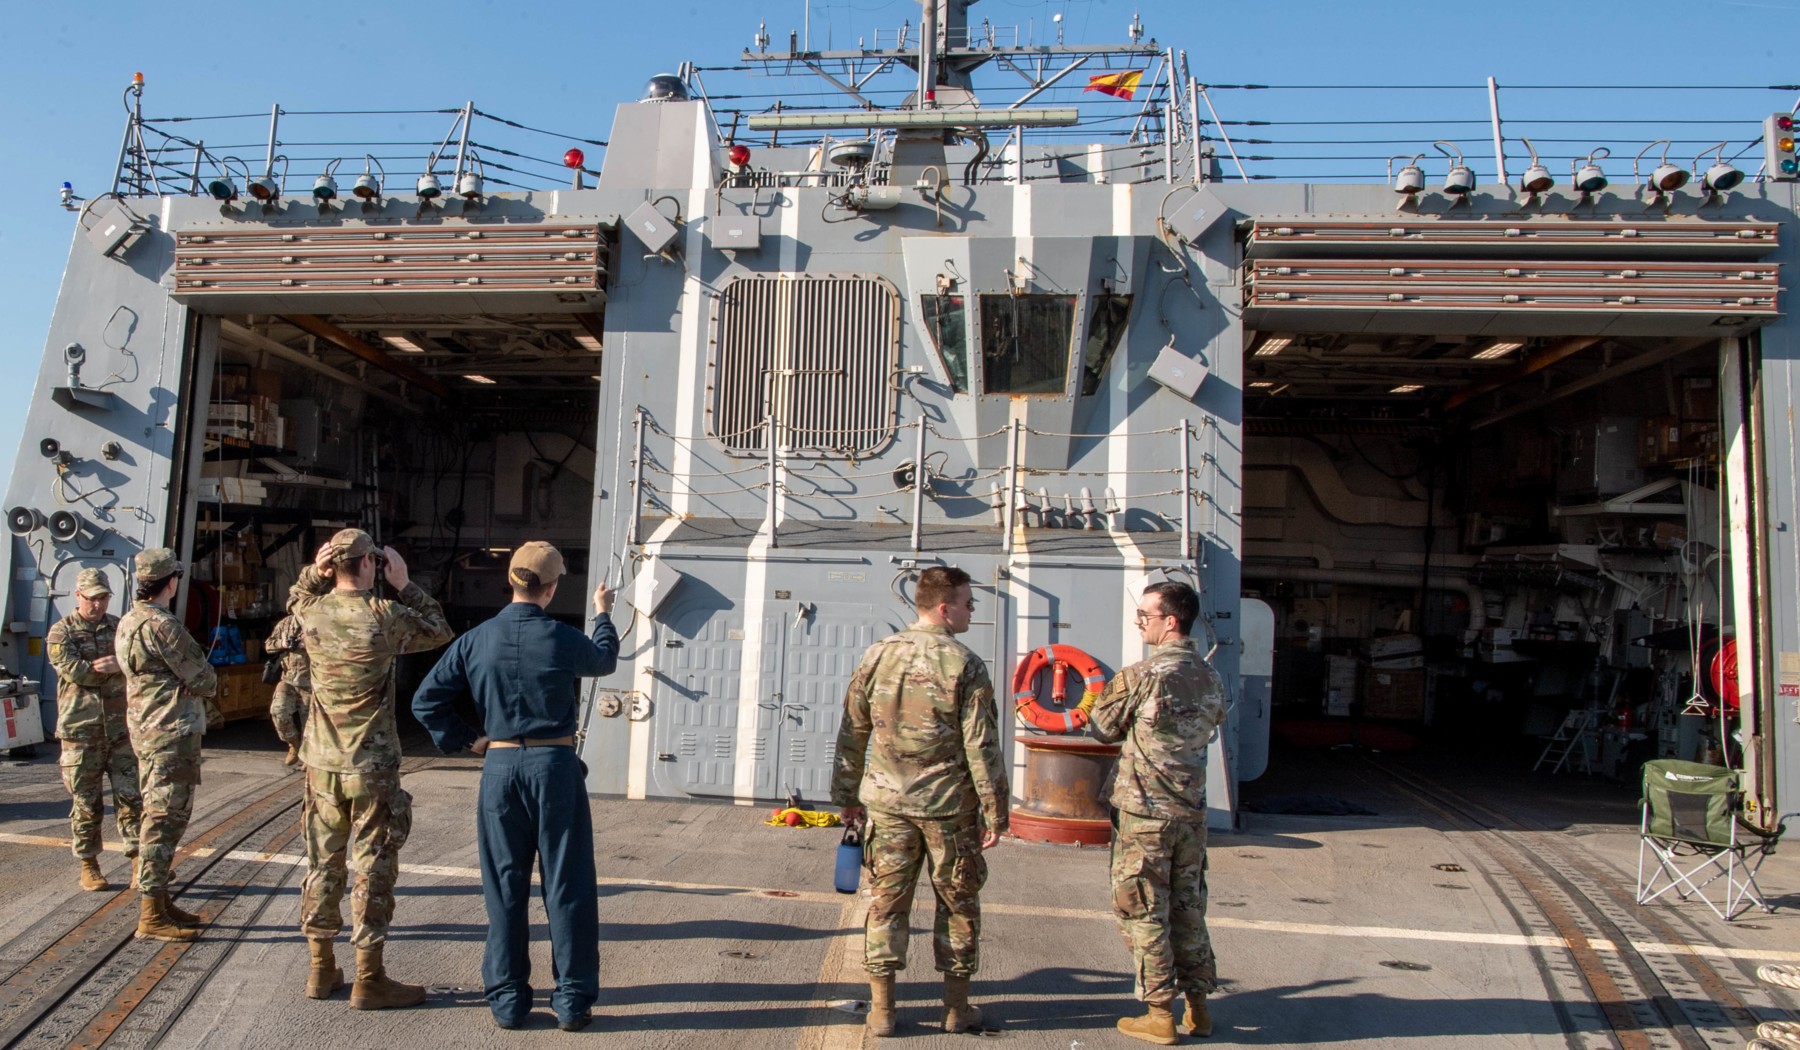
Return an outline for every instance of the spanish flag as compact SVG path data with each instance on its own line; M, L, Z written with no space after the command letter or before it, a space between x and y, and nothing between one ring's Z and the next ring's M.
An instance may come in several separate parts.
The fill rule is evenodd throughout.
M1092 76L1085 91L1096 91L1126 100L1131 100L1142 76L1143 70L1121 72Z

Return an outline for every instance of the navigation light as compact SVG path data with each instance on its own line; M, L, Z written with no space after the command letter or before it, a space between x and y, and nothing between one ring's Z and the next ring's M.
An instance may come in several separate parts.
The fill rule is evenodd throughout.
M1526 169L1522 177L1520 187L1523 192L1535 196L1547 191L1554 186L1554 179L1547 167L1541 163L1532 142L1527 138L1521 138L1531 155L1531 163Z
M207 186L208 192L214 199L224 202L235 200L238 196L238 189L227 173L222 172L208 182Z
M1610 157L1610 150L1606 147L1599 147L1586 156L1585 161L1577 170L1572 163L1573 176L1572 181L1574 188L1584 195L1598 192L1608 186L1608 181L1597 162L1600 158Z
M440 181L434 173L428 171L420 176L416 184L416 195L425 200L431 200L440 196L442 192Z
M338 194L338 186L334 177L335 170L341 163L341 159L335 159L328 163L324 171L315 181L312 191L313 198L322 206L328 206L329 202L337 198Z
M373 156L365 154L365 170L354 182L352 191L354 196L367 202L380 199L382 194L382 182L371 169L380 171L385 178L385 170Z
M743 144L733 144L728 151L728 160L734 168L741 168L748 164L751 156L751 150Z
M1639 175L1639 160L1650 150L1660 143L1664 148L1659 163L1653 170L1644 186L1657 196L1678 189L1686 184L1691 177L1690 172L1668 162L1667 153L1672 144L1670 139L1652 141L1633 159L1634 181Z
M262 202L270 202L280 197L280 189L275 179L269 175L265 175L252 180L248 184L248 191L253 198Z
M1460 149L1453 143L1445 141L1437 141L1432 144L1447 157L1454 155L1454 162L1449 168L1442 188L1443 192L1454 197L1462 197L1472 192L1476 184L1474 173L1464 162Z
M1403 159L1406 155L1396 155L1388 159L1388 174L1395 192L1411 197L1424 189L1424 173L1418 163L1424 154L1416 154L1395 175L1392 162L1396 159Z
M562 163L567 167L573 169L579 169L584 166L585 158L583 151L578 148L571 148L563 154Z
M1707 168L1702 176L1702 188L1710 194L1719 194L1730 191L1742 182L1745 177L1744 173L1723 159L1722 152L1727 143L1722 141L1710 152L1715 152L1715 163ZM1698 171L1700 159L1706 154L1703 152L1694 159L1694 167Z

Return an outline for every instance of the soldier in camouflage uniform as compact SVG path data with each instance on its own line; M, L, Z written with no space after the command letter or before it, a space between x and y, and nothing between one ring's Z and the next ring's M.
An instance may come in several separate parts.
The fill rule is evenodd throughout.
M895 973L905 968L913 891L922 868L926 869L935 895L934 948L936 968L944 974L945 1031L963 1032L980 1026L981 1012L968 1003L969 979L979 969L980 891L988 874L983 851L995 845L1008 826L1010 790L1002 754L993 689L983 660L952 636L967 631L974 604L967 572L939 565L922 573L915 598L919 619L910 628L874 644L863 657L847 691L830 795L849 825L867 820L865 847L872 899L865 926L865 966L870 975L871 1005L866 1025L877 1036L892 1035L896 1022L893 1000Z
M169 548L153 548L136 554L134 573L137 600L116 628L115 656L126 677L128 729L140 765L144 809L140 833L139 887L141 898L138 938L171 941L192 940L198 937L200 918L173 906L168 888L173 857L191 815L194 791L201 781L201 736L209 725L223 722L215 701L217 677L203 650L169 610L185 568Z
M345 528L332 537L291 589L289 607L300 623L311 668L312 698L299 754L306 773L305 832L309 870L303 884L301 925L313 955L306 995L323 999L344 982L333 954L333 940L342 925L341 901L348 877L346 854L356 874L351 906L357 975L349 1004L358 1010L417 1005L424 997L424 988L395 981L385 975L383 952L393 911L399 852L412 828L411 798L400 786L400 746L395 718L394 663L398 656L440 647L453 637L439 603L410 581L404 561L391 547L378 550L366 531ZM371 591L381 565L398 601L375 596Z
M1136 994L1149 1007L1144 1017L1120 1019L1118 1029L1133 1037L1165 1046L1177 1042L1172 1007L1176 995L1186 993L1186 1025L1193 1035L1208 1036L1213 1028L1205 999L1216 987L1215 961L1206 926L1206 764L1208 741L1227 714L1221 681L1188 637L1199 611L1198 594L1184 583L1164 582L1146 588L1138 604L1136 623L1150 655L1115 674L1092 710L1092 735L1101 741L1122 743L1110 798L1115 811L1111 869L1114 910L1135 965Z
M113 649L118 619L107 612L112 592L102 569L88 568L78 573L75 590L78 610L50 627L46 640L50 662L57 674L57 735L61 742L61 777L73 800L70 818L72 851L81 864L80 884L83 890L105 890L110 888L99 867L104 780L111 780L116 820L127 856L135 865L142 808L137 765L126 726L126 683Z
M265 641L265 648L272 660L278 662L280 674L271 698L270 717L279 738L289 746L283 764L293 768L299 764L299 747L303 738L303 720L311 701L310 665L299 620L292 614L275 623Z

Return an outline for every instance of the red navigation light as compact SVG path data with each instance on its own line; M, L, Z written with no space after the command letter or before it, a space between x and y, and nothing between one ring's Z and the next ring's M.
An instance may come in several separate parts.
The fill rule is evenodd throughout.
M1794 122L1791 116L1782 115L1777 117L1775 122L1778 128L1784 131L1790 130L1794 127Z
M578 169L582 168L585 162L585 154L578 148L570 148L563 156L563 163L567 168Z
M751 151L747 146L740 144L733 144L728 151L728 159L733 166L741 168L749 162L751 155Z

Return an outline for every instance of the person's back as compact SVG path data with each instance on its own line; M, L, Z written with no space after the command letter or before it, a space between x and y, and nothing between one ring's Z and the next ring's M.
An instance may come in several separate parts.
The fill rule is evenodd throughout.
M979 968L980 894L987 872L983 851L996 844L1008 825L1010 795L992 686L982 660L952 636L967 630L974 605L969 574L953 567L935 566L921 574L916 593L918 623L869 647L847 687L830 793L848 825L867 821L865 853L869 870L871 905L866 919L864 965L870 976L871 1004L866 1026L877 1036L892 1035L898 1022L893 1000L895 975L906 967L912 898L920 872L927 870L937 903L933 938L935 965L944 976L944 1028L953 1033L977 1028L982 1014L968 1002L970 979Z
M598 994L598 908L591 812L585 802L585 769L576 751L577 679L608 674L615 669L619 638L609 616L613 598L605 582L593 592L595 617L592 635L585 636L546 613L565 570L562 555L546 542L531 541L514 550L508 573L515 601L453 643L414 695L411 708L445 754L469 749L484 759L478 802L477 838L488 927L482 970L486 997L495 1020L503 1029L523 1026L531 1006L528 909L534 856L538 862L551 941L555 987L551 1002L562 1030L575 1031L589 1024ZM472 700L482 727L478 732L457 714L458 702Z

